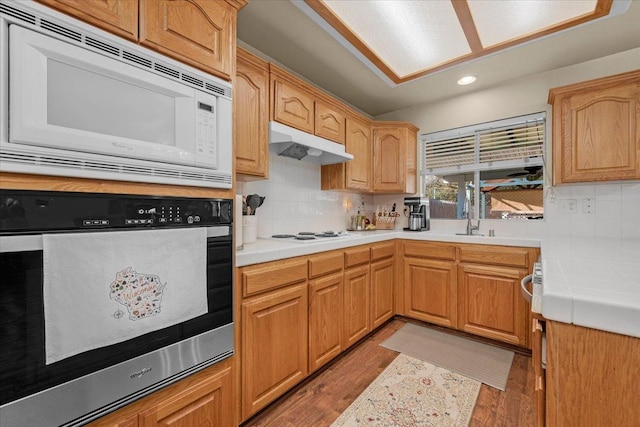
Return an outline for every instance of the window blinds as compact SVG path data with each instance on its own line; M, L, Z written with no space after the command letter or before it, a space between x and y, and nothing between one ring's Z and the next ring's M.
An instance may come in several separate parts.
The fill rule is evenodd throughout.
M542 159L544 151L545 129L545 113L519 117L440 132L422 135L421 141L423 157L422 162L422 171L424 175L432 174L436 175L477 170L486 170L507 167L542 164Z

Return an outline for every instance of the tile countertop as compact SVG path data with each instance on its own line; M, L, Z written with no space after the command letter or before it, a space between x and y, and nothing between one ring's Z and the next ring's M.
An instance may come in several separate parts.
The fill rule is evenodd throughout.
M236 254L236 267L248 265L394 239L400 239L529 247L541 247L543 270L542 313L545 318L621 334L640 337L640 239L598 238L545 237L542 241L534 239L470 236L447 234L434 234L430 232L377 231L373 232L354 232L348 237L323 240L311 243L297 243L260 239L255 243L246 245Z
M470 236L450 234L433 234L429 232L407 232L390 230L388 231L379 230L368 232L350 232L348 237L322 239L311 243L299 243L288 241L281 241L258 238L257 243L245 244L243 249L236 252L236 267L240 267L254 264L338 249L390 240L397 238L415 240L485 244L528 247L540 247L540 241L533 239L509 238L478 236Z
M542 313L545 318L631 336L640 337L640 239L547 237L542 242L543 289L542 298Z

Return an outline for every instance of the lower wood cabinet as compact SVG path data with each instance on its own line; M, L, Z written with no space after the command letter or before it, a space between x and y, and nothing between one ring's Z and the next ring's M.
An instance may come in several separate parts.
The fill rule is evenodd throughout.
M342 271L315 279L309 281L309 372L313 372L342 352L343 318L343 301L344 297L343 274Z
M456 262L438 260L414 258L404 258L405 311L406 316L448 327L457 327L457 285Z
M370 298L370 275L369 266L368 262L364 265L345 270L344 277L344 311L343 315L344 323L343 348L345 349L352 345L366 335L370 330L369 326Z
M241 306L242 336L242 410L243 418L248 417L274 400L291 387L307 376L308 370L307 366L308 350L307 344L308 330L308 304L307 285L306 280L301 284L295 285L269 292L243 302Z
M237 425L233 368L234 358L229 358L158 391L104 417L90 424L89 427L114 427L197 426L226 427Z
M139 414L138 421L140 427L173 426L196 426L225 427L233 425L234 421L232 406L232 397L230 392L233 380L230 368L218 374L197 382L191 386L180 391Z
M395 279L395 260L391 257L378 261L372 262L370 267L371 281L371 288L370 295L371 303L370 330L375 329L394 316L395 312L394 301Z
M638 404L640 369L640 338L612 333L570 324L546 320L546 350L547 355L546 368L546 427L601 426L637 427L640 422L640 408Z
M527 345L528 317L528 308L520 290L520 281L527 274L527 270L505 267L470 264L461 264L458 268L458 328L466 332L522 346Z
M521 296L520 281L530 270L539 253L539 249L499 246L450 243L424 242L407 240L402 243L403 260L402 283L404 301L399 312L409 317L524 347L530 347L531 342L529 305Z

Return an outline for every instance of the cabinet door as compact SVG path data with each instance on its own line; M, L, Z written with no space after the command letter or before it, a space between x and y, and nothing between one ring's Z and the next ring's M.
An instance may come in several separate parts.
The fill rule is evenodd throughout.
M309 281L309 371L312 372L330 361L342 351L342 329L343 321L342 317L343 309L343 274L341 270L340 272Z
M236 9L224 1L196 0L140 0L140 44L210 73L229 80L232 72L236 27Z
M369 264L345 270L344 281L344 325L343 348L345 349L353 344L366 335L369 331L369 317L370 313L369 290L370 285Z
M197 426L226 427L232 425L234 420L232 402L232 381L231 368L227 368L216 375L192 384L186 384L186 387L172 396L154 405L139 414L139 426L146 427L167 426L165 427Z
M440 261L428 259L406 258L404 259L405 314L409 317L448 327L457 327L457 298L456 291L457 287L456 266L455 262Z
M242 395L243 403L242 407L243 419L247 418L281 395L307 375L308 349L308 304L307 287L305 283L284 288L244 302L241 307L242 319Z
M405 149L402 137L402 131L398 128L374 128L373 133L373 191L397 191L402 192L404 187L405 177L402 173L405 161Z
M234 99L235 115L236 171L237 173L267 178L269 168L268 145L268 108L269 76L267 63L239 48L238 50L236 69L236 78Z
M520 282L528 270L504 267L469 264L460 264L459 269L458 320L459 328L467 332L522 346L526 346L526 336L528 316L526 305L520 291Z
M395 277L394 258L390 258L371 263L371 331L384 323L394 315L394 289Z
M300 88L294 85L279 79L274 79L274 85L273 114L274 120L279 122L309 133L314 133L314 100L311 94Z
M558 97L554 103L554 183L563 183L636 179L640 178L640 71L598 80L592 83L592 87L580 87L573 92Z
M334 105L321 101L316 101L315 106L315 135L334 141L341 144L345 144L345 114L338 108Z
M352 161L346 162L345 167L346 168L345 185L348 189L369 191L371 187L371 174L372 164L371 151L370 130L369 126L353 119L347 118L346 125L346 138L345 147L346 151L355 157Z
M132 41L137 41L138 37L138 0L37 0L37 1L90 24Z

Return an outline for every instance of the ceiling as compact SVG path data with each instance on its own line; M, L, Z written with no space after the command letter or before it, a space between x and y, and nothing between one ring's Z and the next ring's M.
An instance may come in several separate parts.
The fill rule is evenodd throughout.
M238 38L241 46L247 45L257 50L366 113L375 116L415 105L439 100L497 85L506 81L579 63L635 48L640 46L640 0L632 0L626 13L586 24L575 28L462 63L396 86L380 72L370 68L349 49L339 42L290 0L252 0L238 13ZM457 86L456 81L468 73L477 76L478 80L470 86Z

